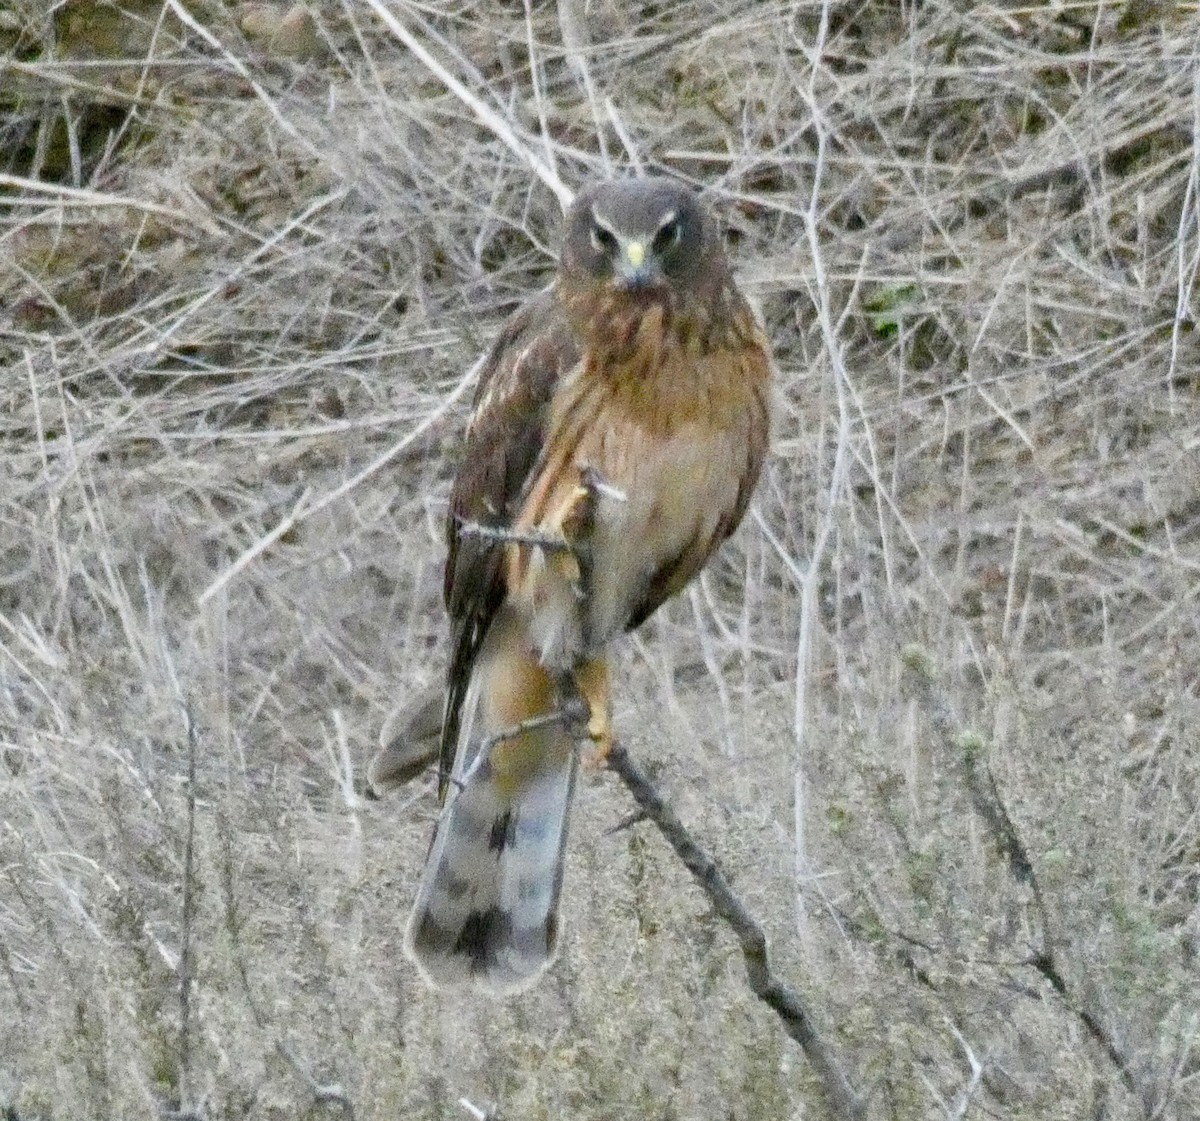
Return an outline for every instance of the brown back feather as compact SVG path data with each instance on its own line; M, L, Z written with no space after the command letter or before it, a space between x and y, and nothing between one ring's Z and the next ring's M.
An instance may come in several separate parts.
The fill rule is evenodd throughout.
M579 361L579 348L552 289L547 289L522 306L508 322L483 365L460 467L453 487L447 531L448 554L444 575L444 599L451 621L451 660L440 750L440 793L444 795L457 744L460 714L474 661L492 620L504 598L502 542L461 534L463 523L495 527L508 526L544 449L546 414L555 389L563 375Z

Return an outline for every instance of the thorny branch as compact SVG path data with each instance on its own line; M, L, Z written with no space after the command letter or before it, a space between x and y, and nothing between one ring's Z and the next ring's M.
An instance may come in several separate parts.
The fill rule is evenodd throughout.
M287 1044L281 1042L277 1044L278 1053L290 1064L297 1074L307 1085L312 1094L315 1103L321 1105L335 1105L339 1107L345 1121L354 1121L355 1113L352 1102L343 1087L338 1084L323 1084L318 1082L293 1052Z
M744 957L749 985L753 993L777 1014L789 1035L801 1046L817 1074L830 1105L837 1117L865 1118L866 1105L862 1097L853 1090L835 1054L818 1032L801 996L773 974L764 930L738 897L712 857L703 850L622 745L615 744L608 758L608 764L626 786L645 815L650 819L708 897L717 913L730 926L739 942Z
M772 970L765 933L730 885L713 858L698 843L623 746L614 743L606 761L633 796L641 813L650 819L708 897L718 915L729 925L740 943L751 991L777 1014L788 1034L800 1045L817 1075L834 1115L854 1119L866 1117L866 1101L854 1091L835 1053L815 1028L814 1021L801 996L775 976ZM587 495L574 514L571 539L581 569L578 591L582 619L588 619L593 570L591 548L600 496L605 490L604 480L593 469L586 470L581 483ZM559 689L565 706L579 699L573 679L568 673L560 678Z
M938 684L935 669L923 650L914 646L904 650L903 659L909 680L949 759L956 760L972 804L1016 881L1030 888L1041 934L1040 944L1027 962L1042 976L1113 1064L1126 1088L1141 1100L1147 1116L1153 1116L1157 1108L1147 1087L1140 1085L1129 1060L1102 1019L1068 983L1060 965L1059 948L1052 919L1030 856L1007 810L986 760L986 744L978 734L959 731L948 701Z
M527 719L498 731L483 741L477 754L461 778L451 778L451 783L460 791L468 785L470 781L487 760L494 749L500 744L518 737L528 732L555 725L570 725L582 720L586 723L587 705L581 698L572 697L555 709Z
M532 547L551 552L574 552L573 548L564 538L536 532L523 532L503 526L491 526L480 523L463 521L458 523L457 532L460 537L474 537L487 540Z

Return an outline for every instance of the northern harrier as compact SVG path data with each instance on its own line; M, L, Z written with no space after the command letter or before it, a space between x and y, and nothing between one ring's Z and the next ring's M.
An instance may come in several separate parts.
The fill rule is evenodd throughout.
M561 709L560 683L572 680L589 707L588 731L601 757L611 742L607 646L614 637L637 626L690 581L741 520L759 475L768 440L772 361L767 339L733 280L717 228L692 191L665 179L630 179L596 184L581 193L567 214L565 241L554 283L515 312L485 359L451 502L444 593L452 628L451 662L441 730L441 811L407 932L406 948L430 984L510 992L531 982L555 957L567 822L577 758L571 730L560 721L529 728L527 722ZM581 595L580 511L588 502L587 587Z

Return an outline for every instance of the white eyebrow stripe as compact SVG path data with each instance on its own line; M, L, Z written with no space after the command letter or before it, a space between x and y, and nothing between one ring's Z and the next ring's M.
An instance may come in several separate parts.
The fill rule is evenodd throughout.
M593 221L595 225L601 228L611 235L615 240L620 241L621 239L615 227L609 221L602 217L595 205L593 204L591 211Z
M662 232L665 228L678 220L678 211L672 210L666 213L656 228L656 234Z

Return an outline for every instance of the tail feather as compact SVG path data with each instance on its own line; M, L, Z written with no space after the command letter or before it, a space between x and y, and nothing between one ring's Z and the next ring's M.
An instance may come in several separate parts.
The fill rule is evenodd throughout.
M576 769L576 757L569 744L565 748L538 753L544 765L513 788L487 759L452 783L429 853L406 938L406 949L429 983L439 988L469 985L499 993L516 991L534 980L555 958L558 940L558 913L569 810ZM563 737L561 729L538 735Z

